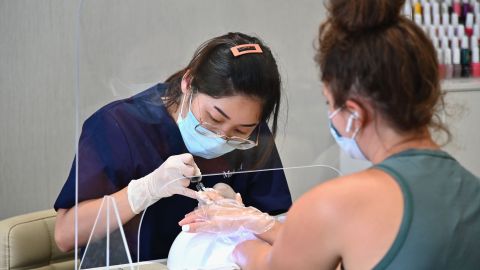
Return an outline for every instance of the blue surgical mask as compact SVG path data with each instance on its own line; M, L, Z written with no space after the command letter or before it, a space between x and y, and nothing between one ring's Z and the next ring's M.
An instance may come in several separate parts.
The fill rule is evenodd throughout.
M356 136L361 128L356 128L351 138L343 137L333 125L332 121L333 117L343 108L339 108L333 112L329 116L329 126L331 134L337 143L340 147L346 154L352 158L362 160L368 160L362 152L359 147L355 139ZM350 132L351 125L353 121L357 118L356 114L352 114L347 121L346 132Z
M218 157L235 150L234 146L229 145L226 140L222 138L208 137L202 135L195 131L195 127L200 123L193 114L190 109L192 100L192 94L190 97L189 106L189 110L185 118L182 117L183 107L186 95L183 96L180 112L178 116L177 123L180 130L181 135L186 146L189 152L193 155L201 157L208 159L212 159Z

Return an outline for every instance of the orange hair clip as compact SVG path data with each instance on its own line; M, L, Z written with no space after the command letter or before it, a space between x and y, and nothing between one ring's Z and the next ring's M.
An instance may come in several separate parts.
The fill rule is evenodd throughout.
M234 56L236 57L244 54L255 53L264 53L258 44L241 44L243 45L238 45L231 48L230 49ZM244 49L242 48L247 48L245 47L250 47L250 49ZM242 49L244 50L241 50Z

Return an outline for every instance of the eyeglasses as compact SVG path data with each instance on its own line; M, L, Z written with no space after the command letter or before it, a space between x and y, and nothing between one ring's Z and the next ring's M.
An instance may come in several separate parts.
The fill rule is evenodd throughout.
M260 130L260 126L257 127L257 133L255 142L246 138L242 138L237 136L227 136L220 131L212 125L206 122L200 121L200 123L195 127L195 131L201 135L211 138L221 138L225 140L227 144L237 149L241 150L245 150L250 149L258 145L259 134Z

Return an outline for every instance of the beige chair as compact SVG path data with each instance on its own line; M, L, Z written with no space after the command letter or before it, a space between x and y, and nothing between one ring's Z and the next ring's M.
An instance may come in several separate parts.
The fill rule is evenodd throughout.
M65 253L60 251L56 245L54 239L54 227L56 212L52 209L27 214L14 217L0 221L0 270L34 269L39 270L53 270L74 269L74 252Z

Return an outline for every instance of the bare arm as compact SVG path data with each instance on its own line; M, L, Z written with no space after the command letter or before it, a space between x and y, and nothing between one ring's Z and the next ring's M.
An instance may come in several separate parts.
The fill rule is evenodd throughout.
M244 269L338 269L339 263L346 265L352 265L364 269L371 269L381 260L393 243L400 227L403 214L403 204L402 193L397 183L385 173L374 169L354 174L323 183L306 194L296 201L289 212L286 221L278 232L273 245L261 240L245 241L236 247L233 254L237 263Z
M278 221L275 221L275 223L273 227L269 230L261 234L257 234L256 236L260 239L261 239L271 245L273 245L273 244L279 233L279 232L282 228L283 224Z
M337 234L335 227L335 219L331 213L336 211L328 199L318 199L324 196L315 191L304 196L296 202L289 212L285 224L277 227L277 235L272 245L268 242L260 240L252 240L243 242L236 247L233 254L236 261L243 269L254 269L258 270L267 269L334 269L340 261L338 242L335 238ZM318 193L313 196L312 193Z
M74 216L75 211L74 207L69 209L59 209L57 213L55 228L55 240L58 247L63 251L68 251L73 249L75 244L75 221ZM79 202L78 209L78 246L84 246L88 240L102 203L103 198ZM127 187L111 195L114 199L117 207L122 224L124 224L130 220L135 216L128 202ZM106 232L106 224L102 222L98 223L96 231L101 232ZM112 230L117 229L116 222L111 222L110 229ZM105 235L95 235L102 238Z

